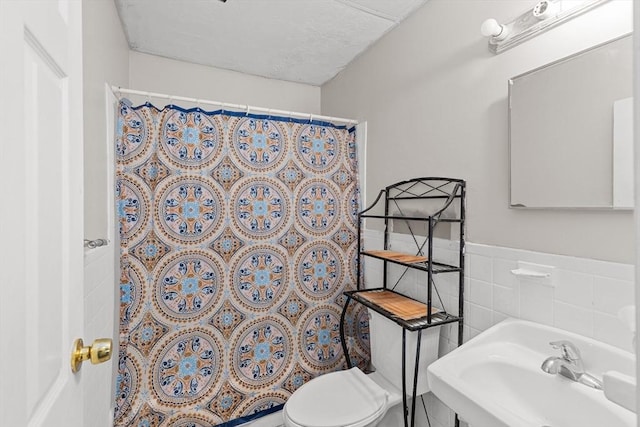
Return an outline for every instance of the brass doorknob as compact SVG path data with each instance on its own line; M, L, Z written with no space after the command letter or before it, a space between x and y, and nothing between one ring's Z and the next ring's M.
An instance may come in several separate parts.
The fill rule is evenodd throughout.
M108 338L100 338L102 339L97 339L89 346L84 346L83 339L75 339L71 357L71 369L74 373L79 371L84 361L91 360L91 364L98 364L110 360L112 351L112 339Z

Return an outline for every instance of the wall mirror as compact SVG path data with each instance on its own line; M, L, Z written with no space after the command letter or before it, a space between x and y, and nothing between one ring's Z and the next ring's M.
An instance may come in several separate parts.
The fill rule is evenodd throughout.
M627 35L509 79L510 208L576 208L633 209L632 100L632 36Z

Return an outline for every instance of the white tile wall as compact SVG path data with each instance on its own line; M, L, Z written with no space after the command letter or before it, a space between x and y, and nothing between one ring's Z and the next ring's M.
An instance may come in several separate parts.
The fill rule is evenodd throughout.
M469 306L468 316L465 320L469 327L482 332L488 324L487 311L493 313L494 321L506 316L526 319L564 329L603 341L628 351L632 351L632 334L618 318L618 309L634 303L634 267L630 265L506 248L467 243L466 255L469 267L467 274L470 279L470 292L465 295L465 304ZM510 272L517 267L517 261L536 263L554 267L551 280L555 287L543 286L535 279L518 278ZM436 246L452 247L450 242L437 241ZM490 293L492 297L478 295L482 292ZM490 288L484 283L489 278Z
M86 388L90 388L90 392L85 397L84 416L86 420L92 420L92 427L110 427L113 423L112 411L113 407L113 391L112 384L115 373L114 369L117 359L117 341L114 331L115 315L114 306L116 299L113 244L85 251L84 269L85 298L84 302L85 318L85 342L90 343L97 338L111 338L115 341L111 361L102 364L85 366L82 371L83 381ZM109 414L106 418L97 417L96 414Z

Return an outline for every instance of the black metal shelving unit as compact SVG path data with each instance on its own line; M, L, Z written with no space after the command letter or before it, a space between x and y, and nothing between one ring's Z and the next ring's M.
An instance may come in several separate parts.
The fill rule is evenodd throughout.
M358 215L358 240L357 290L344 292L346 299L341 318L340 330L343 349L348 367L352 367L344 331L344 322L349 303L354 302L362 304L401 326L403 331L402 350L402 386L405 427L415 427L415 409L422 330L450 323L458 322L458 346L463 343L464 283L464 266L465 180L437 177L424 177L404 181L393 184L380 191L375 201ZM405 272L410 269L426 272L426 293L424 301L418 301L393 290L399 281L390 286L388 267L391 263L405 268ZM439 308L433 306L434 296L440 298L433 278L440 274L458 274L458 314L447 313L441 300ZM457 231L458 259L450 264L438 261L434 248L434 231L443 224L449 224L451 240L455 241ZM364 251L362 234L365 219L384 220L384 250ZM390 250L390 228L395 220L404 223L415 244L415 253L404 254ZM406 358L406 331L418 331L413 379L412 401L410 413L407 403ZM383 287L366 289L366 279L362 267L364 257L383 262ZM418 309L419 315L407 316L380 302L386 297ZM426 235L421 235L415 229L417 224L425 224ZM384 200L384 214L369 213L379 207ZM419 215L409 210L418 208Z

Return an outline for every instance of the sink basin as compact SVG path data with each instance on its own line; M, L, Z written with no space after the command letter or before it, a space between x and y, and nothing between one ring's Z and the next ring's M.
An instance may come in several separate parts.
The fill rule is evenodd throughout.
M427 375L431 391L442 401L473 427L591 427L636 427L636 414L608 400L603 392L572 381L560 375L553 375L543 372L540 367L543 361L550 356L559 356L559 352L549 345L550 341L569 340L580 349L586 371L601 380L604 372L612 370L635 377L635 355L592 339L551 327L522 320L507 319L484 332L429 366Z

